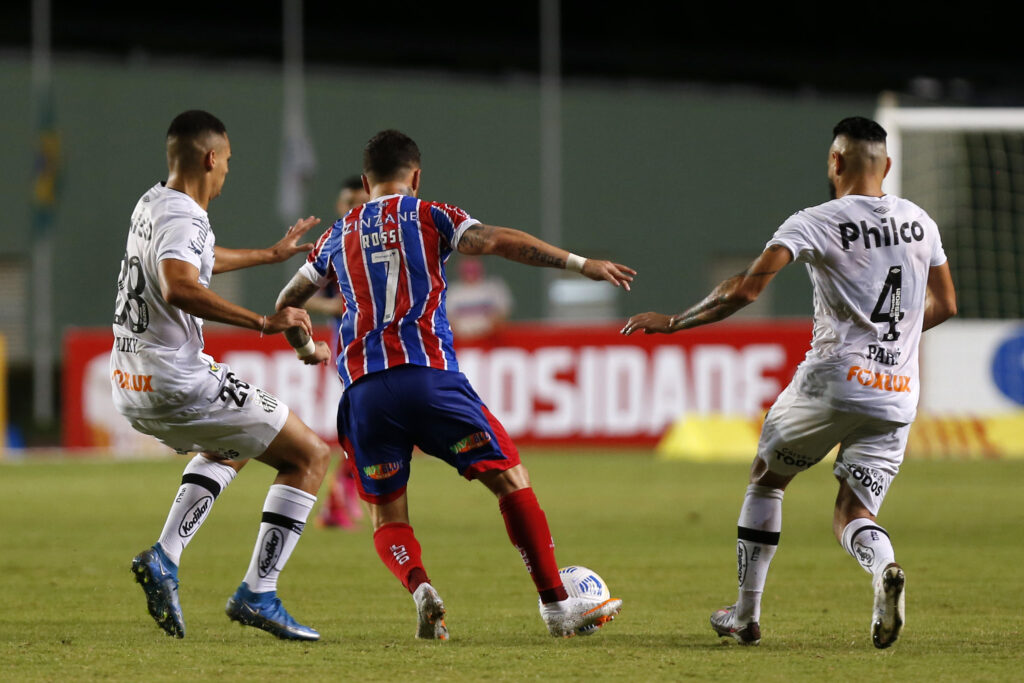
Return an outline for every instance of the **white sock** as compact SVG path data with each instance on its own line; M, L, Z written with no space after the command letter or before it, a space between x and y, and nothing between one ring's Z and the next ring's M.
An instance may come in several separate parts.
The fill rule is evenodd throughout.
M857 518L850 522L844 529L842 533L841 545L871 576L876 576L889 564L895 561L894 550L887 532L873 521L867 518Z
M276 484L271 486L264 504L262 520L254 553L244 580L250 590L257 593L276 591L278 575L288 560L303 530L309 514L316 500L315 496L290 486Z
M734 624L738 627L759 621L761 599L769 567L778 545L781 531L783 490L770 487L751 484L747 489L738 522L737 541L738 595L736 609L734 613Z
M164 552L176 565L180 564L181 554L208 516L215 500L223 489L227 487L237 474L236 470L228 466L209 459L201 455L196 455L188 464L183 473L180 487L171 506L167 519L158 541Z

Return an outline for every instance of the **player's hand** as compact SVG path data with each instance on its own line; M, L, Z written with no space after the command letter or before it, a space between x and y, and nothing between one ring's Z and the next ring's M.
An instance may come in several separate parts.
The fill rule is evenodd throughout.
M315 246L311 243L298 244L299 239L313 227L320 223L320 219L313 216L305 218L301 218L293 225L289 227L284 237L268 249L270 256L271 262L282 262L294 255L300 253L308 253Z
M310 337L312 337L312 325L308 314L304 309L291 307L285 307L276 313L265 318L265 323L262 330L266 334L275 334L293 327L299 327Z
M626 291L630 291L630 285L636 274L635 270L626 266L608 261L587 259L584 263L582 274L595 281L606 280L615 286L622 286Z
M320 341L315 343L315 349L313 353L300 359L305 365L320 365L325 363L331 359L331 353L330 348L326 342Z
M626 323L620 332L624 335L628 336L634 333L642 330L646 334L663 333L668 334L674 331L671 326L672 316L662 314L654 312L647 312L632 316Z

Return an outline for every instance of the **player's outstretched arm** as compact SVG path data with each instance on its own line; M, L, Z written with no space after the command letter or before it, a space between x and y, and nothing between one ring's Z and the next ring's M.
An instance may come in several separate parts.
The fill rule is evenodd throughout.
M313 342L310 331L302 326L293 326L283 330L285 336L289 343L296 351L300 359L307 365L319 364L330 360L331 354L328 345L324 342ZM276 304L277 311L298 310L302 309L320 288L300 272L297 272L279 294Z
M289 308L268 316L261 315L231 302L199 283L199 270L190 263L175 259L165 259L159 262L159 283L162 297L170 304L191 315L205 319L255 330L268 334L280 332L288 328L298 326L311 333L312 328L307 312L298 308Z
M312 216L299 220L289 228L284 237L272 246L264 249L234 249L217 246L214 247L215 260L212 274L217 274L259 265L282 262L294 255L300 253L307 253L313 248L313 244L309 243L299 244L299 239L310 229L319 223L321 219Z
M956 295L948 263L948 262L930 268L928 278L922 330L927 330L938 325L957 314L957 306Z
M510 228L480 224L476 224L466 229L456 247L460 253L470 255L495 255L527 265L574 270L593 280L605 280L616 286L621 286L628 291L636 273L632 268L609 261L582 258L522 231Z
M626 323L621 333L628 336L641 330L648 334L659 333L669 333L715 322L730 316L756 299L778 272L792 261L792 255L787 248L777 245L771 245L745 270L719 284L712 292L699 303L683 312L672 316L654 312L650 312L634 315Z

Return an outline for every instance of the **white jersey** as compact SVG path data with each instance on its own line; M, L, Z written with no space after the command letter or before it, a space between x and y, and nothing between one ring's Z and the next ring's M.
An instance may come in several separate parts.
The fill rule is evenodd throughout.
M906 199L888 195L881 197L849 195L799 212L787 219L767 244L785 246L797 261L806 264L813 285L814 327L811 347L797 374L798 389L807 396L818 398L839 410L855 412L906 424L914 420L919 397L918 347L921 338L929 269L946 261L937 226L924 210Z
M189 196L158 183L144 194L134 209L118 281L113 323L114 343L110 363L113 398L117 410L128 417L154 418L187 412L186 407L209 402L223 381L224 369L203 352L203 321L166 302L160 291L158 263L165 259L177 259L194 265L199 271L199 282L208 288L214 264L214 240L207 213Z

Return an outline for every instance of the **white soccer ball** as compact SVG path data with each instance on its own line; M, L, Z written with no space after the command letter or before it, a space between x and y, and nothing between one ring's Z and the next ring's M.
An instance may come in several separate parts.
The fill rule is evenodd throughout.
M611 598L610 592L604 580L594 571L582 566L568 566L559 570L560 577L569 596L596 600L603 602Z
M571 597L590 599L602 602L609 600L611 596L607 585L603 579L594 571L582 566L568 566L559 570L559 574L567 593ZM576 634L581 635L592 635L598 631L599 626L591 625L577 629Z

